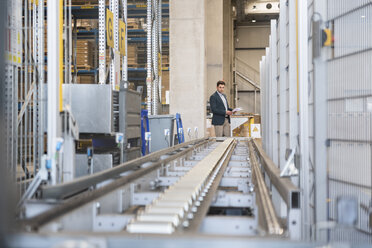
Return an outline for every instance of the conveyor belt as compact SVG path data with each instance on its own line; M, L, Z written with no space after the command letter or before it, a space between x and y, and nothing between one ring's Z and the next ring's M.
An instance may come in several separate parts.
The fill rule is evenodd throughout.
M173 185L171 186L155 200L141 212L131 222L127 227L127 231L131 233L156 233L171 234L182 224L187 227L188 219L192 219L192 212L196 212L196 209L210 188L226 159L226 155L232 148L235 139L227 139L207 156L191 169Z

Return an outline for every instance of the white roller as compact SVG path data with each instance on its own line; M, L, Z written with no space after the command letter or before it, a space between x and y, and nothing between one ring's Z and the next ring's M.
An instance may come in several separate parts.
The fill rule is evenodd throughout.
M138 213L136 218L128 225L127 231L133 233L173 233L175 228L179 226L192 206L199 203L201 193L205 191L205 186L208 186L214 179L216 175L213 172L221 166L220 161L233 141L233 139L226 139L224 142L219 144L214 151L213 151L191 169L173 185L166 190L162 194L142 211Z

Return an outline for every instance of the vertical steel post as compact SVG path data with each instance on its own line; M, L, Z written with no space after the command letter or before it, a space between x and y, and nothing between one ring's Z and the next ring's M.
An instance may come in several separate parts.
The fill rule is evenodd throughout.
M163 45L162 40L162 0L159 0L158 7L158 39L159 59L158 57L159 62L160 63L158 63L160 67L158 71L158 89L159 103L161 107L162 105L162 43Z
M327 75L326 48L322 48L321 43L321 29L323 25L320 18L327 19L327 1L314 1L314 12L320 13L321 16L314 16L313 29L313 45L314 83L314 146L314 152L315 180L314 182L316 186L315 189L315 225L326 222L328 219L327 213L328 208L327 199L328 186L327 181L327 149L326 145L327 135L328 117L327 108ZM315 239L318 241L327 241L327 230L318 230L315 234ZM320 25L314 25L317 21Z
M68 25L67 23L68 29L68 50L69 48L68 59L69 63L68 64L68 80L65 82L69 83L72 83L72 72L71 68L72 64L72 42L73 44L72 37L72 0L69 0L68 3Z
M265 56L263 56L260 62L260 74L261 92L260 96L262 113L261 119L262 127L263 138L262 141L262 146L265 151L267 151L266 142L267 135L266 130L266 114L267 116L265 97L266 93L266 89L265 70Z
M158 48L158 42L157 38L158 34L158 24L157 26L158 20L158 5L157 0L153 0L153 11L152 16L153 20L152 35L152 50L153 70L154 72L152 94L153 94L152 101L153 107L152 111L154 115L157 115L158 111L157 107L158 107L157 91L158 77Z
M297 92L297 41L296 16L296 0L289 0L288 2L289 28L288 33L289 31L289 55L288 59L289 63L288 67L289 83L288 99L289 101L289 120L288 124L289 142L289 149L295 149L298 144L298 125Z
M110 78L109 82L113 89L114 89L115 65L115 49L109 47L110 53L109 53L110 59L109 80ZM109 10L114 13L114 17L116 20L114 11L115 5L116 0L109 0ZM116 48L116 39L115 24L113 24L114 41L114 45ZM106 28L108 28L107 26Z
M37 119L38 107L37 102L38 98L37 83L38 77L37 79L38 67L38 43L40 42L39 37L39 9L36 2L34 2L33 5L33 36L34 34L33 43L33 72L34 70L33 79L34 84L33 89L33 94L32 98L33 98L32 102L33 102L32 106L33 108L32 119L33 123L32 128L32 141L33 150L32 148L33 166L33 174L36 175L37 171L36 165L37 159L37 144L38 146L37 139L38 132L37 127Z
M128 79L128 61L127 48L128 44L127 39L127 0L122 0L123 10L123 20L125 24L125 56L123 56L122 61L122 80L127 81Z
M277 20L271 20L271 27L270 46L271 58L270 65L271 63L270 77L269 81L270 83L271 95L270 104L272 107L271 111L272 119L272 126L271 130L272 142L271 144L272 148L272 158L273 162L277 165L279 164L278 157L278 133L277 135L278 127L278 103L277 99L278 91L277 74L278 76L277 67L277 30L276 32L277 26Z
M30 31L29 12L29 1L25 2L24 12L25 18L24 16L25 28L25 42L24 53L25 59L24 68L25 72L24 77L24 84L20 87L22 88L21 101L25 104L26 97L28 88L29 76L29 57L30 49L29 51L30 46L29 29ZM26 166L27 152L27 119L28 115L27 114L27 109L22 117L23 118L22 127L22 138L20 142L22 151L21 154L20 161L19 161L21 166Z
M68 77L69 69L68 67L69 65L68 57L69 51L67 48L69 47L68 44L70 43L69 34L67 31L68 27L68 23L67 19L68 17L66 8L67 4L67 0L63 0L63 14L64 12L63 18L65 25L63 25L63 31L64 43L63 41L64 47L64 81L67 83L69 83Z
M152 0L147 0L147 20L146 18L147 24L147 75L146 79L147 97L147 106L148 114L151 115L152 113L151 97L152 89L152 62L151 64L152 58L151 36L152 30L152 20L151 16L152 10Z
M287 82L288 78L287 65L287 47L288 43L287 30L287 16L288 8L286 5L286 0L281 0L280 3L281 9L280 7L279 26L279 59L279 86L278 90L279 94L279 151L279 168L283 169L286 162L286 158L285 158L287 146L287 114L286 107L288 94L287 93ZM280 199L280 203L276 204L279 215L284 218L287 214L287 207L284 201L283 201L279 195L276 199Z
M45 120L44 111L44 106L46 106L44 97L44 83L45 79L44 70L45 66L44 57L45 46L44 41L45 38L44 33L44 2L40 0L39 5L39 27L40 35L39 33L40 41L38 44L39 48L38 53L39 78L38 91L38 114L37 118L38 128L38 165L40 168L41 162L41 157L44 153L44 118Z
M105 84L106 82L106 39L105 14L105 0L99 0L99 42L98 40L99 46L99 84Z
M114 55L114 59L112 60L111 73L111 78L112 82L113 90L118 90L118 86L121 85L117 82L120 81L120 54L118 53L119 47L119 1L117 0L113 0L112 13L113 11L114 19L114 50L113 48ZM119 62L119 69L117 66L117 62Z
M48 6L47 11L48 15L47 22L47 27L48 37L47 36L48 53L48 99L48 155L51 160L51 184L55 184L57 180L56 175L57 171L55 157L56 151L56 147L59 124L59 115L58 111L59 107L59 95L58 93L60 81L59 77L60 73L59 61L60 53L59 44L60 46L59 20L60 15L59 6L59 1L52 0L48 0Z
M298 6L297 10L298 14L296 14L302 18L298 18L298 56L299 60L298 64L299 92L299 135L301 160L300 179L300 185L303 193L301 194L302 236L302 240L306 240L309 241L310 235L310 206L309 201L310 197L309 176L310 171L309 164L309 113L308 106L309 102L308 93L308 17L308 9L307 0L302 0L297 2Z

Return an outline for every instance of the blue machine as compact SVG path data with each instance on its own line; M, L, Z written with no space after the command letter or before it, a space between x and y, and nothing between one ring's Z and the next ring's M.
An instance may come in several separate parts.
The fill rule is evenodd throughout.
M184 135L183 127L181 117L182 116L178 113L176 113L176 118L177 134L179 144L183 143L185 142Z
M149 154L149 146L150 142L148 141L148 137L145 137L149 135L145 134L150 132L149 126L148 111L149 110L142 109L141 112L141 138L142 144L141 151L143 156Z

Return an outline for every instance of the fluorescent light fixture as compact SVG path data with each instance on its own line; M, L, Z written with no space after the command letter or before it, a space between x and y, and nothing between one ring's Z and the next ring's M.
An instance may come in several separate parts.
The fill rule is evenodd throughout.
M252 19L252 23L255 23L257 21L254 19Z

